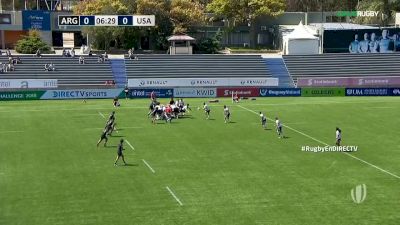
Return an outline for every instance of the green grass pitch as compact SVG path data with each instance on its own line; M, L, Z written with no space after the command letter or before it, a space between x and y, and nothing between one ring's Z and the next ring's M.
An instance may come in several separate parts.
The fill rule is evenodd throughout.
M111 100L65 101L34 101L0 102L0 225L84 225L137 224L141 225L176 224L204 225L209 224L275 224L290 225L294 224L317 225L357 224L400 225L400 100L393 97L341 97L317 98L259 98L255 101L245 101L233 105L229 99L222 99L219 104L211 103L211 119L206 121L202 110L197 110L204 99L186 99L193 109L185 119L173 120L170 125L160 121L154 126L147 117L149 100L121 100L121 108L115 109L119 132L109 139L109 147L95 147L106 120L100 114L107 116L113 109ZM323 146L320 142L334 145L336 125L343 130L343 145L357 145L359 151L348 154L336 152L322 153L302 152L301 145ZM262 130L259 117L255 112L263 111L270 119L278 115L284 125L284 133L289 138L279 139L270 120L267 125L270 130ZM116 146L120 138L127 140L134 150L125 142L125 156L129 166L112 166L116 156ZM367 186L366 200L359 204L352 201L351 190L361 183ZM229 105L232 115L232 123L223 123L223 104Z

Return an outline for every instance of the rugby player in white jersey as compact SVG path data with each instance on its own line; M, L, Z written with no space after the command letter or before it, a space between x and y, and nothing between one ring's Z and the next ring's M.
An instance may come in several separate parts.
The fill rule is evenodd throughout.
M265 116L262 112L259 113L261 120L261 124L264 130L265 128L266 130L266 126L267 120Z
M277 133L279 138L285 137L283 135L283 134L281 121L277 118L279 117L276 117L275 120L275 124Z
M336 128L336 146L340 146L341 144L341 139L342 137L341 133L341 129L337 127Z
M229 109L225 104L224 106L224 119L225 123L231 122L230 121L230 113Z
M204 101L203 105L203 109L206 115L206 119L209 119L210 115L210 108Z

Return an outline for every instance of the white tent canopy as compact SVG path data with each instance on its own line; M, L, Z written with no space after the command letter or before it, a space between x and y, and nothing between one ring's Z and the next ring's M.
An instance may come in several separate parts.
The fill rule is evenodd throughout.
M319 38L310 33L304 25L303 25L301 21L299 24L292 32L287 35L283 37L283 48L284 54L318 54L319 52Z

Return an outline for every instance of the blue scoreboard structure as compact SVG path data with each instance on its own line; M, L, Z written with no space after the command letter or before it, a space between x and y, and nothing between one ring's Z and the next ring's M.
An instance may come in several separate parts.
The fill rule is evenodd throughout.
M80 16L72 15L58 15L58 25L61 26L155 26L155 15L78 15Z

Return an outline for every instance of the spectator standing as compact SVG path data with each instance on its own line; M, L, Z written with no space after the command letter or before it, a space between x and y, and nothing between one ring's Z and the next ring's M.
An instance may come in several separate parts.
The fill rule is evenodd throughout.
M79 58L79 64L85 64L85 58L81 55Z
M71 57L74 58L75 56L75 50L72 48L70 52L71 53Z
M105 52L103 57L104 61L108 61L108 56L107 52Z
M36 57L42 57L40 49L37 49L35 56L36 54Z

